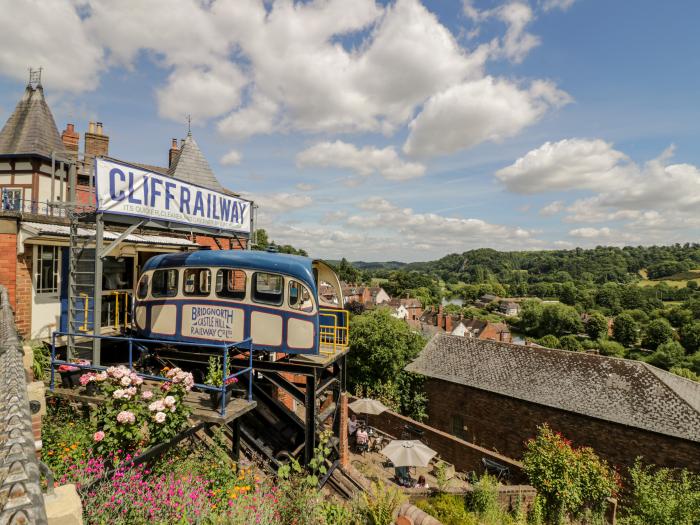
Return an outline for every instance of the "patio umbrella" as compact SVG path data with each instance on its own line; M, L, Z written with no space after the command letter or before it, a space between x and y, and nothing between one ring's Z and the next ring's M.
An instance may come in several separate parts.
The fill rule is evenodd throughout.
M349 404L348 406L353 412L358 413L362 413L372 415L377 415L389 409L380 402L376 400L367 398L361 398Z
M422 467L427 466L430 461L437 453L418 440L393 440L379 452L383 455L390 459L395 467L413 466Z

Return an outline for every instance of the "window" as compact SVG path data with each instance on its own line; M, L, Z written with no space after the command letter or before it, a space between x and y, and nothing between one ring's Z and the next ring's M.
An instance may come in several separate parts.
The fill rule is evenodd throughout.
M2 209L11 211L15 210L20 211L22 210L22 188L6 188L2 190Z
M139 282L137 292L137 297L140 299L145 299L148 293L148 288L149 280L148 275L143 275Z
M303 284L295 281L289 281L289 288L288 301L290 308L307 313L312 312L314 308L314 305L311 294Z
M451 433L455 436L462 439L466 439L466 434L464 420L461 415L452 415L451 420Z
M177 295L178 287L178 270L174 269L170 269L168 270L156 270L153 275L152 288L152 297L172 297Z
M244 271L235 269L221 269L217 271L216 284L216 293L218 297L222 297L239 300L245 299L246 293L246 275Z
M185 295L192 296L208 296L210 292L210 288L211 274L209 269L193 269L187 268L184 273L184 279L183 290Z
M39 245L37 248L36 287L36 293L57 293L59 284L59 248L55 246L49 246Z
M253 276L252 298L256 302L274 305L278 306L282 304L283 300L284 279L282 275L263 272L256 272Z

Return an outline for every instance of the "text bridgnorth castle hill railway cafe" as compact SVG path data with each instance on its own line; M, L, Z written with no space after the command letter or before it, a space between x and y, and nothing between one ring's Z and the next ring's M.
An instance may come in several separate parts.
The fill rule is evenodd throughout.
M180 180L111 161L96 159L96 181L97 207L99 211L124 215L128 215L243 232L250 232L250 202L245 200L184 182Z

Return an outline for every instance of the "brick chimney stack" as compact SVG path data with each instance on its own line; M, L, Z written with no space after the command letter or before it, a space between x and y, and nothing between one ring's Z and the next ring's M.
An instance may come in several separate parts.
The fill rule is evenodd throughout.
M175 138L172 139L171 147L169 151L169 157L168 168L172 168L178 157L180 150L178 146L178 140Z
M65 130L61 133L61 138L65 148L69 156L73 158L73 160L77 160L79 151L79 144L80 134L74 130L74 123L68 123Z
M94 122L90 121L88 131L85 135L84 140L84 155L86 164L91 165L95 156L108 156L109 152L109 137L103 133L103 124L100 122Z

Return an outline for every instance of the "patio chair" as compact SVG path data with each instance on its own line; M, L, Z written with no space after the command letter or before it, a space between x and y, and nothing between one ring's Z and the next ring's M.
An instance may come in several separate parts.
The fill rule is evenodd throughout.
M482 460L486 473L493 475L500 481L504 481L510 479L510 472L508 467L488 458L484 457L483 456Z

